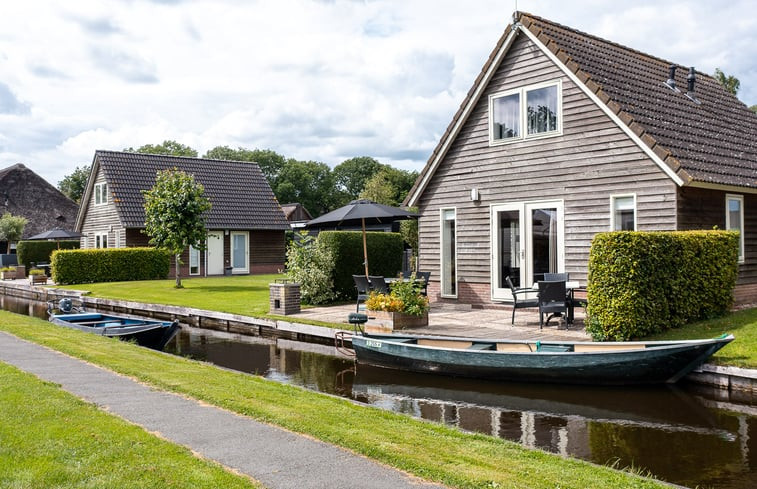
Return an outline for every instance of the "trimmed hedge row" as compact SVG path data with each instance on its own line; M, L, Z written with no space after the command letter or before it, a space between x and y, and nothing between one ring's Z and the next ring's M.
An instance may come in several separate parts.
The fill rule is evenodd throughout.
M172 256L166 250L146 247L127 248L67 250L54 251L51 263L53 281L58 284L70 284L162 279L168 276L170 264Z
M50 263L53 251L59 249L77 249L81 246L79 240L68 240L56 242L54 241L22 241L17 244L17 251L19 264L25 265L29 270L31 262L38 263Z
M332 254L335 263L333 275L334 290L339 298L356 298L356 291L352 275L365 274L362 232L350 231L322 231L318 236L319 244L326 247ZM402 270L403 238L399 233L379 232L367 232L366 236L369 270L369 274L390 277L396 276Z
M732 291L736 283L739 235L736 231L709 231L657 232L613 232L596 234L592 242L589 259L587 330L596 341L625 340L643 337L698 320L714 317L726 313L732 303Z

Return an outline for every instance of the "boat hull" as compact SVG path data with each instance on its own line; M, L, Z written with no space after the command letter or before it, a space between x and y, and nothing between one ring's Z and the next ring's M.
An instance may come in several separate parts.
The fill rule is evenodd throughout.
M490 350L475 350L426 346L411 343L412 337L395 338L387 335L354 336L352 342L359 363L411 371L501 381L547 382L585 384L619 384L674 383L732 340L732 336L720 339L677 342L650 342L641 347L639 342L628 342L629 349L624 350L621 343L613 343L617 348L610 351L577 352L573 351L543 351L513 352ZM459 339L481 345L481 339ZM559 343L559 345L572 347L581 343ZM499 342L503 344L526 344L526 342ZM558 343L543 342L540 346L558 345Z
M65 327L103 336L117 338L127 341L135 341L141 346L162 350L169 341L173 338L180 328L178 321L164 321L133 318L95 313L75 313L71 314L50 314L50 322Z

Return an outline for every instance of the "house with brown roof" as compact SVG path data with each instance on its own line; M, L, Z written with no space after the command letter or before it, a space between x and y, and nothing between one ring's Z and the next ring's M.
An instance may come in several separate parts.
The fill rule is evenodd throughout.
M15 216L22 216L28 220L24 230L22 239L56 228L73 229L78 208L77 204L66 196L55 187L23 164L19 163L0 170L0 215L7 212ZM8 253L15 250L7 251L7 242L0 240L0 253ZM16 242L11 245L15 249Z
M684 230L721 228L741 231L738 285L735 292L735 302L755 302L757 292L757 116L708 75L527 13L516 12L419 176L404 204L419 207L419 269L433 272L428 294L437 300L486 305L512 300L505 278L509 276L517 286L530 286L548 272L568 272L571 279L586 285L590 243L595 233L613 230Z
M206 217L208 233L207 250L201 251L191 247L183 255L182 275L191 276L221 275L229 271L235 274L273 273L285 267L285 231L289 229L289 224L267 181L256 163L218 160L99 150L95 153L91 171L76 221L76 230L84 234L81 240L81 248L94 248L148 246L149 237L144 233L145 219L143 191L154 187L157 171L175 168L194 175L196 181L202 184L212 206Z
M282 210L292 229L296 230L304 228L307 222L313 219L311 215L303 205L298 203L281 204Z

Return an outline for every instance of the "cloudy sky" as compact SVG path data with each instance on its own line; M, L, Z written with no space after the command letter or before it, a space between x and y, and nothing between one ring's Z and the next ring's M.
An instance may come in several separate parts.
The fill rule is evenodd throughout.
M54 184L77 166L90 163L95 149L120 149L173 139L203 152L218 145L270 148L288 157L325 162L333 166L352 156L368 155L400 168L417 170L422 167L516 9L516 0L367 0L363 1L263 0L159 0L88 1L4 1L0 10L0 169L20 161ZM757 104L757 6L754 0L709 1L705 0L517 0L517 8L711 74L716 67L741 79L740 99L748 105Z

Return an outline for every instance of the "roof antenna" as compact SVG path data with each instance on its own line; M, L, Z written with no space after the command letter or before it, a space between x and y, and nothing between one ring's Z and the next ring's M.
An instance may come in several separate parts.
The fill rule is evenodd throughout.
M670 65L669 79L665 82L665 85L669 87L672 90L680 94L680 90L676 87L675 77L676 65Z
M686 96L698 105L702 103L696 98L694 89L695 87L696 77L695 73L695 69L692 65L689 70L689 73L687 77L688 86L688 90Z

